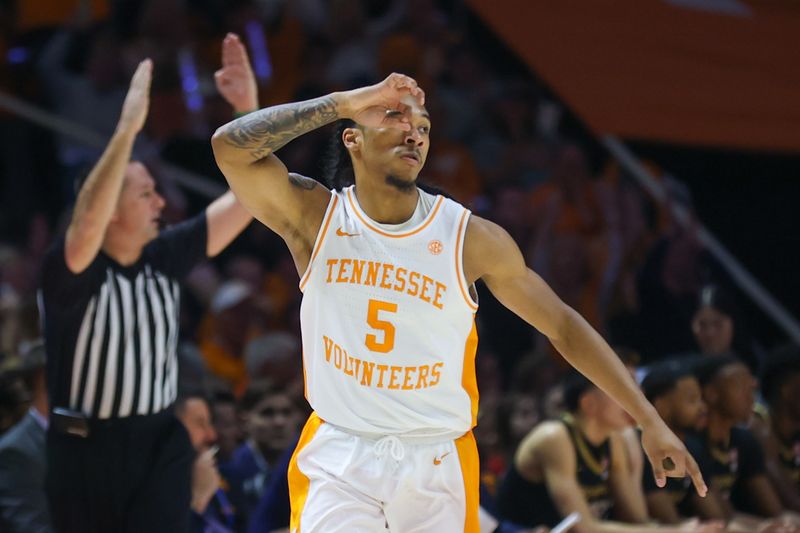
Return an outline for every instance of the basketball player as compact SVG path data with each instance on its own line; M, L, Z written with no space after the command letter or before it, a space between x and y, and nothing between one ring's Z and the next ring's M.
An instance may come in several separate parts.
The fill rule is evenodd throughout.
M307 399L314 410L302 433L288 474L292 507L291 530L304 532L367 531L478 531L478 457L471 429L476 421L478 395L474 364L477 339L474 318L478 306L473 285L480 278L501 302L546 335L567 359L616 399L644 428L644 442L661 485L667 477L662 462L668 457L675 463L671 475L691 474L699 491L706 491L697 467L683 446L658 417L607 344L530 269L510 235L494 223L474 216L458 203L421 191L415 183L428 155L431 118L424 106L424 92L408 76L393 74L377 85L263 109L220 127L211 139L217 162L240 201L256 218L284 238L294 259L304 296L301 309L302 337ZM340 139L350 155L355 183L332 191L307 177L289 173L274 152L298 136L339 120L347 120Z

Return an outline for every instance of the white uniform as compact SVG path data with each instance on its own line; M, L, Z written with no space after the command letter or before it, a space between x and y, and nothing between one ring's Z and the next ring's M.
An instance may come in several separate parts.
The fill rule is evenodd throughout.
M478 304L472 299L462 268L464 237L470 212L454 201L420 191L419 222L392 232L363 213L353 186L333 192L307 270L299 282L303 295L301 319L306 396L315 412L305 429L290 467L293 531L375 531L376 524L385 520L392 531L470 530L477 521L477 456L471 430L476 421L478 398L474 363L477 341L474 319ZM342 503L345 492L352 497L353 508ZM376 452L365 459L361 452L365 446ZM364 495L376 495L373 502L362 502ZM397 477L401 485L386 483Z

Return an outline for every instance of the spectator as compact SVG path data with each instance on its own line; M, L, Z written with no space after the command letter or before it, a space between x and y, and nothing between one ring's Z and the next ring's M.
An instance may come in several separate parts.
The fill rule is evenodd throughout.
M48 403L45 379L45 351L43 343L39 342L28 347L21 357L20 368L16 371L22 373L32 395L32 402L27 414L24 418L0 438L0 530L9 533L48 533L52 531L44 484L46 467L45 434L48 422Z
M230 461L220 466L220 470L230 489L231 499L237 509L245 518L249 517L257 505L267 485L275 474L277 464L285 452L297 439L301 417L301 412L289 394L284 389L269 382L255 382L249 386L241 402L246 431L248 438L234 453Z
M234 397L231 393L224 391L219 391L212 397L211 406L212 419L217 438L217 444L219 447L218 458L221 463L229 461L232 457L234 452L241 442L243 433L242 431L237 403Z
M717 531L718 527L699 526L689 529L665 526L646 526L648 518L642 494L637 487L631 487L625 446L618 431L630 426L631 420L619 405L580 374L572 373L565 383L565 400L568 411L561 420L544 422L536 427L522 442L515 455L513 464L501 486L498 499L500 513L507 520L529 528L543 523L550 527L572 512L580 512L582 520L573 530L580 533L590 532ZM635 525L612 521L612 507L615 516L625 516L635 521Z
M208 401L201 393L191 392L182 395L175 403L175 414L187 430L195 455L192 468L191 489L192 531L199 533L230 533L234 525L234 511L220 486L221 480L215 459L217 434L212 423Z
M726 519L734 519L736 527L748 531L755 531L764 528L785 528L797 532L796 519L785 514L780 499L766 474L763 449L751 431L741 426L751 418L752 414L756 383L747 366L734 356L718 356L701 360L696 367L695 372L702 387L703 397L709 409L708 426L702 438L703 454L699 459L708 465L709 487L720 496Z
M778 350L764 361L761 377L761 391L769 410L762 416L755 416L753 422L753 431L760 441L765 453L766 474L773 483L784 507L795 512L800 512L800 348L796 345L792 344Z
M689 360L670 359L651 366L642 382L642 389L646 396L653 404L659 414L676 434L686 443L688 449L698 461L703 474L707 475L707 465L699 460L703 456L702 443L693 436L693 432L703 429L707 421L707 408L703 402L701 389ZM643 470L642 482L650 515L661 522L669 524L677 524L692 516L698 516L703 519L724 519L725 516L719 503L713 494L701 499L691 488L691 484L679 479L669 479L665 488L656 487L651 468L647 467Z
M752 372L757 372L759 368L758 355L746 329L739 310L730 293L716 285L706 285L699 291L698 305L692 320L692 331L701 352L707 355L722 355L732 353L742 359L748 366Z

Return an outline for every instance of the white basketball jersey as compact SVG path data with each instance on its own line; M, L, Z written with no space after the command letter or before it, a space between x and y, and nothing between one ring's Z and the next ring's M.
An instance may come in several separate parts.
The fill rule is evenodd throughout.
M301 309L301 322L306 396L313 409L325 421L353 431L376 434L403 434L435 437L463 434L476 424L478 396L474 363L477 341L474 319L478 304L471 298L462 267L463 241L470 212L460 204L440 196L426 196L433 204L424 221L411 228L390 233L363 213L352 187L333 192L307 269L299 284L304 294Z

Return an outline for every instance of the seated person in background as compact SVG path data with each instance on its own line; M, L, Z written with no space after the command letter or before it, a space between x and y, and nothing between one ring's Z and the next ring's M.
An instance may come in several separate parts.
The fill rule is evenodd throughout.
M218 462L222 464L230 460L234 453L241 443L242 437L242 431L238 407L236 400L232 393L225 391L218 391L213 394L211 401L211 408L212 420L217 437L217 443L219 450L217 457Z
M696 364L695 373L702 388L703 398L709 409L707 429L702 436L703 454L697 462L707 464L707 477L711 491L718 493L726 518L735 520L728 528L743 531L764 531L766 527L776 530L798 531L796 518L785 511L777 494L766 474L763 449L752 432L740 425L749 422L752 415L756 385L756 381L745 363L733 356L717 356L704 358Z
M209 405L204 395L199 392L187 392L180 395L175 404L175 415L186 428L192 445L197 455L192 468L191 505L192 516L190 531L194 533L232 533L235 523L234 510L220 486L221 482L215 459L217 434L212 424Z
M529 528L543 523L550 528L572 512L579 512L582 520L571 530L577 533L612 532L642 533L676 531L718 531L718 525L699 525L695 522L676 527L649 525L644 499L638 485L631 486L627 451L619 432L631 424L631 419L619 405L580 374L575 373L568 378L564 387L565 404L569 412L559 420L544 422L535 427L519 446L510 469L498 491L499 510L504 519ZM613 516L623 517L635 524L610 521L613 506Z
M656 409L659 415L685 444L697 461L704 475L708 475L707 466L701 459L704 454L702 443L693 432L703 430L707 422L708 410L703 400L700 385L694 374L691 360L669 359L651 366L641 384L644 394ZM702 499L691 487L691 479L668 478L665 489L656 486L650 465L643 468L642 483L650 516L663 523L676 524L691 516L698 516L702 519L724 520L725 516L717 497L711 494Z
M51 524L45 490L46 456L45 443L49 409L45 378L45 350L42 342L35 342L24 351L20 357L8 362L0 367L0 379L8 377L19 377L24 381L31 400L26 416L0 437L0 531L7 533L50 533L53 529Z
M285 451L296 442L299 432L302 415L300 408L289 394L282 388L267 381L253 382L245 392L240 406L243 413L245 428L248 438L235 451L230 461L220 465L220 472L230 488L231 500L246 522L257 505L275 470L276 465Z
M764 449L765 456L766 474L775 487L784 507L795 512L800 512L800 346L790 345L779 350L769 356L764 363L761 375L761 390L769 411L758 409L751 425L753 431Z

